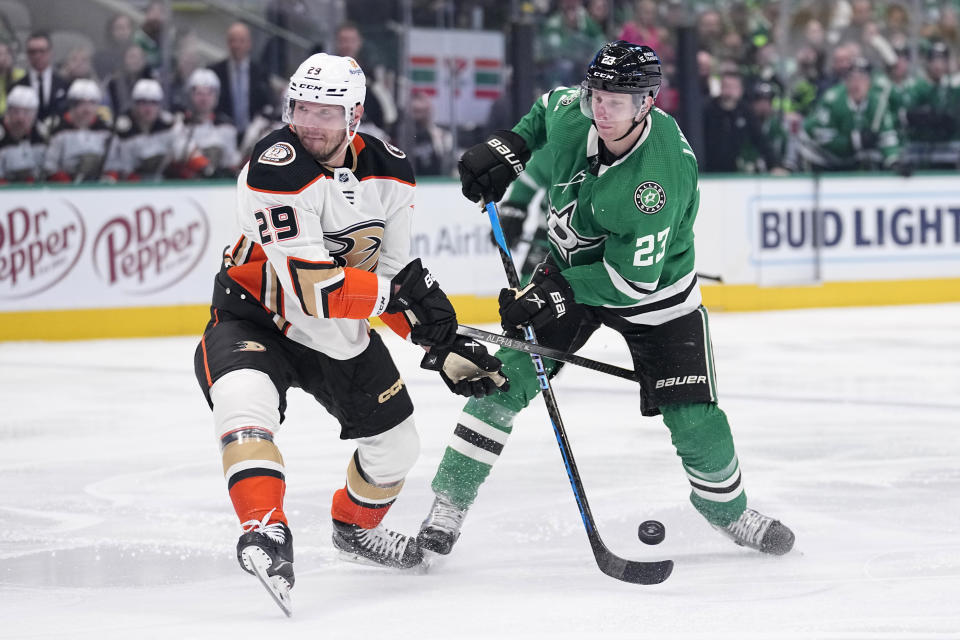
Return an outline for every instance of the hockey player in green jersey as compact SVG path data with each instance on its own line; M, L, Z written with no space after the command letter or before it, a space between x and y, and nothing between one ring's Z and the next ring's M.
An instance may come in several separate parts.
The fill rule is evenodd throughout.
M548 194L550 258L538 268L530 284L519 291L505 288L500 295L500 316L507 332L531 323L541 344L574 353L601 324L617 330L625 339L639 378L641 411L644 416L662 415L691 486L690 502L711 524L739 544L768 553L781 555L793 548L794 534L778 521L748 508L730 428L717 400L707 313L703 306L694 265L693 223L699 208L698 171L695 156L674 119L653 106L661 81L660 60L651 48L619 41L605 45L592 61L579 88L560 87L544 95L511 131L498 131L464 153L459 165L463 194L472 201L499 200L532 153L547 145L554 158ZM458 539L463 519L507 441L516 415L533 400L541 388L528 354L502 349L498 354L511 381L510 390L471 400L465 405L432 483L436 498L418 536L421 547L444 555ZM556 374L561 364L544 358L548 374Z
M811 114L806 118L798 140L800 153L815 167L828 170L848 170L885 168L898 169L900 144L896 128L895 114L890 108L886 92L872 91L871 67L865 59L860 58L854 61L843 82L832 87L826 91Z

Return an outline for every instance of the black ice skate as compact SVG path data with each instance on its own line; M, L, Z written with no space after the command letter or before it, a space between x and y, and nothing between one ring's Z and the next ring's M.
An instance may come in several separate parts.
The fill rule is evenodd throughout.
M430 512L422 524L416 540L422 549L445 555L449 554L460 535L460 529L466 514L468 510L458 508L442 497L436 496Z
M332 542L347 559L367 564L373 564L392 568L407 569L419 565L423 559L422 553L416 541L412 538L385 528L381 525L371 529L365 529L357 525L343 522L333 519Z
M780 522L751 509L746 509L738 519L725 527L716 527L719 531L733 540L736 544L774 555L784 555L792 549L795 537L792 531Z
M238 560L244 570L256 576L288 617L292 615L292 604L289 593L294 584L292 537L291 531L285 524L278 522L266 524L274 511L270 511L261 521L251 520L243 523L244 534L239 538L237 549Z

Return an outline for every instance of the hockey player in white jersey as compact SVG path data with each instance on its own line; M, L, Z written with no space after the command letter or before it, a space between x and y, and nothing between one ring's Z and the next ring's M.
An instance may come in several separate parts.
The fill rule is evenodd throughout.
M108 141L111 136L110 126L97 114L103 95L94 80L80 78L73 81L67 92L68 109L63 116L54 118L50 126L50 140L44 157L43 168L47 181L60 182L80 182L100 179L106 154L110 151Z
M114 127L116 152L108 159L106 170L117 175L125 180L138 181L160 180L166 167L172 159L176 132L173 115L162 109L163 90L159 82L153 79L142 78L135 83L131 92L132 107L128 112L118 116Z
M291 78L282 118L288 125L261 139L238 178L238 221L243 236L225 252L223 266L215 281L211 318L194 357L197 377L213 412L229 494L244 530L237 547L241 566L259 577L289 615L289 590L293 583L291 531L282 505L285 488L284 462L274 440L285 414L287 388L298 387L313 395L340 424L340 438L354 440L357 446L347 465L345 486L335 492L331 507L333 544L350 557L390 567L407 568L420 564L423 555L415 539L386 528L380 523L400 493L406 475L418 456L419 443L408 391L379 335L370 328L367 318L378 315L395 332L428 350L420 366L437 371L450 389L458 394L481 396L508 385L497 360L480 345L456 335L456 311L428 270L410 254L415 178L403 152L374 137L357 133L365 95L365 75L353 59L317 53L306 60Z
M211 69L201 68L193 71L187 81L189 108L178 116L178 132L173 169L178 177L184 178L205 177L233 177L241 161L237 147L237 132L231 118L216 110L220 89L220 80Z
M46 146L45 128L37 120L39 100L35 91L25 86L14 86L7 97L7 109L0 124L0 183L13 182L33 182L39 177L41 164Z

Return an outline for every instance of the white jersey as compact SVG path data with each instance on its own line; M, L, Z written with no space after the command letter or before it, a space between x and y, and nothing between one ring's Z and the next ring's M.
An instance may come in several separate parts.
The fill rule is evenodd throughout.
M290 339L339 360L357 356L368 346L369 317L383 314L389 299L390 279L410 261L411 233L415 183L412 168L401 151L372 136L358 134L347 149L346 166L332 169L318 164L287 126L261 139L238 177L237 215L242 237L227 253L217 287L233 289L227 296L215 294L213 305L228 304L228 311L263 321L265 316ZM383 319L404 338L410 329L402 314L386 314ZM244 305L237 304L237 292L242 292Z
M8 182L33 182L39 178L42 161L46 146L46 141L39 127L35 124L29 135L19 140L14 139L0 120L0 180Z
M83 129L75 126L68 112L51 127L52 131L43 162L43 170L48 180L74 180L79 179L94 180L99 179L104 162L104 154L108 152L108 141L111 136L110 128L99 116L91 127Z
M217 172L230 171L230 177L241 162L237 145L237 131L229 118L217 112L208 119L199 120L183 113L177 124L177 133L174 153L177 161L184 162L198 153L207 159L208 164L205 173L210 176Z
M162 178L164 170L173 157L174 147L177 132L173 115L163 110L148 131L141 130L133 121L129 114L120 115L116 123L116 137L113 144L117 147L117 153L112 153L104 169L109 172L114 172L124 178L135 178L145 180L158 180Z

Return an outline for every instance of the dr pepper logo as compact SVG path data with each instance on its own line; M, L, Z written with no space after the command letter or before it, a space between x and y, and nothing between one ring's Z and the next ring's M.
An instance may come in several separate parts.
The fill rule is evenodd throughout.
M209 224L205 213L198 203L187 199L176 204L156 205L145 204L108 220L95 235L92 247L94 268L98 276L110 287L117 287L130 293L143 294L151 293L170 287L185 277L202 258L209 239Z
M0 299L15 299L31 296L50 288L64 278L78 261L85 243L86 231L79 211L67 202L42 208L16 207L0 214Z

